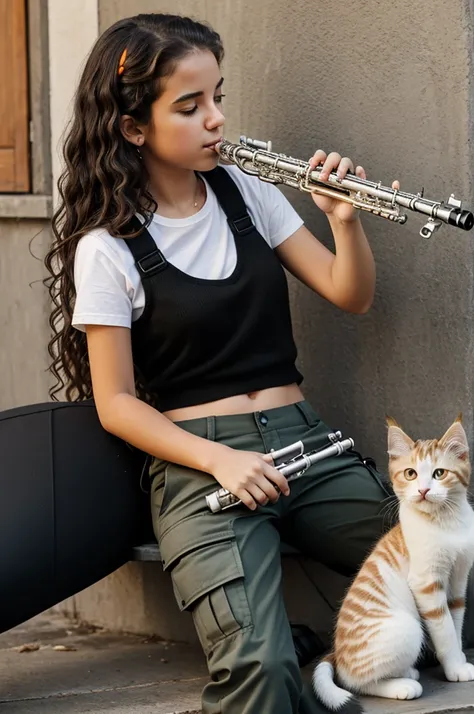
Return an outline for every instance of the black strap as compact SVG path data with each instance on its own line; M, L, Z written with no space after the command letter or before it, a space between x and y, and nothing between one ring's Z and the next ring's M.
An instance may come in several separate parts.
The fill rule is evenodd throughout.
M219 204L225 212L230 229L235 237L246 235L254 230L254 225L248 213L245 203L238 187L227 171L221 167L202 173L216 195ZM136 216L131 219L126 231L133 232L142 231L136 238L124 239L133 255L136 266L142 278L147 278L166 268L168 264L162 252L158 249L154 240L147 229Z
M137 217L133 217L127 227L128 232L136 232L140 229L141 233L135 238L124 239L134 258L136 266L140 274L141 278L147 278L166 268L168 264L162 252L158 249L154 240L147 229L139 220Z
M229 226L234 236L242 236L247 234L254 230L254 225L249 215L244 201L239 189L234 181L227 171L222 167L217 167L211 171L202 173L214 192L220 205L226 214Z

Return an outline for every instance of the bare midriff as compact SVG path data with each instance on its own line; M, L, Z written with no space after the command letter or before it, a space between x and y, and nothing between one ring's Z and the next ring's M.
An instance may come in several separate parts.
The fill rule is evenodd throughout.
M211 416L229 415L253 412L289 405L303 400L304 396L296 383L283 386L269 388L188 407L179 408L163 412L172 422Z

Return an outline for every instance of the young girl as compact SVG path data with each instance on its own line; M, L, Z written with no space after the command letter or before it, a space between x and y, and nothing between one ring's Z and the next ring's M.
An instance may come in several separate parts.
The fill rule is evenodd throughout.
M372 304L375 276L373 257L359 219L351 205L312 194L313 200L329 219L336 247L335 256L313 236L279 190L230 166L218 166L216 147L224 132L221 62L224 53L219 35L206 25L179 16L152 14L121 20L107 30L92 49L79 84L72 123L64 148L66 167L60 182L61 205L53 220L55 242L47 258L55 307L51 320L56 332L50 345L53 372L70 399L94 398L103 428L154 457L150 469L153 523L166 570L170 571L179 608L191 611L208 662L211 679L203 693L203 714L284 714L319 711L311 693L304 691L281 591L280 538L342 573L353 573L383 529L379 503L388 495L379 477L353 451L321 462L291 485L273 466L269 452L301 439L308 451L328 445L328 428L302 396L292 333L285 268L320 295L344 310L364 314ZM336 169L341 177L354 168L350 159L316 150L311 165L323 164L323 178ZM243 504L216 514L208 509L205 497L221 486L236 494Z

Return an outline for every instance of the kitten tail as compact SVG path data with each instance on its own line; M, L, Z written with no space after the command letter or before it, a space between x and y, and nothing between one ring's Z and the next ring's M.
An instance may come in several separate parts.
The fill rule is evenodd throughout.
M330 654L323 659L316 667L313 674L312 681L314 691L318 699L330 710L339 714L363 714L362 706L355 696L348 691L337 686L334 682L334 655Z

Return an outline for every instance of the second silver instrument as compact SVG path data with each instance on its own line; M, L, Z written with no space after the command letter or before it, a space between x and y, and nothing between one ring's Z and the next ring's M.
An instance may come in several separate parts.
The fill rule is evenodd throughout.
M354 442L353 438L342 439L341 431L328 434L330 445L319 450L305 453L303 442L299 441L279 450L270 452L273 459L273 465L290 481L302 476L311 465L329 457L338 455L354 447ZM205 498L209 508L214 514L242 503L240 499L225 488L220 488ZM279 488L273 484L278 492Z
M444 223L469 231L474 225L474 214L462 207L462 203L451 194L446 202L432 201L424 198L423 191L417 194L411 194L360 178L350 172L345 178L339 179L336 172L332 171L327 180L320 180L321 167L310 169L310 163L286 155L272 152L272 143L241 137L240 144L232 143L224 139L216 148L222 158L236 165L246 173L258 176L262 181L284 184L302 191L313 192L350 203L356 208L401 224L406 222L407 216L400 211L400 207L427 215L429 219L419 232L421 236L428 238Z

